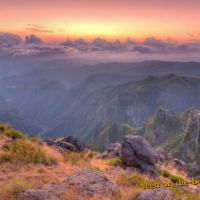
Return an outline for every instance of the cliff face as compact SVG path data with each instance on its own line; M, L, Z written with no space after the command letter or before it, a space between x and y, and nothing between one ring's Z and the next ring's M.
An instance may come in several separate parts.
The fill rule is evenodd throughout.
M184 137L180 145L179 155L181 159L185 160L188 164L189 162L189 167L192 171L199 172L200 170L200 156L199 158L200 150L200 116L198 111L193 109L189 110L188 110L183 117L184 127L185 128L183 133Z
M198 173L199 175L200 169L200 156L199 158L200 150L200 115L198 111L193 108L186 110L182 115L178 115L171 111L161 108L159 108L156 112L154 116L147 121L144 126L140 129L138 133L145 137L150 143L154 145L159 146L172 153L182 160L186 162L188 168L193 174Z
M153 117L151 117L139 131L139 134L145 137L151 144L155 145L159 145L163 143L172 137L183 132L182 121L181 119L176 113L166 109L159 107L156 111Z

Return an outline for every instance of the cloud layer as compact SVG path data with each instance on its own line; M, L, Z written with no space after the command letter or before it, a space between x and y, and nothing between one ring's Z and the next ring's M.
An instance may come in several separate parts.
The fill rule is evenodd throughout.
M11 33L0 33L0 52L6 54L10 56L37 56L41 57L56 56L61 56L65 57L72 56L81 56L86 55L88 56L92 54L98 55L102 55L104 54L111 57L114 55L122 56L123 54L127 53L131 56L137 55L142 56L152 55L154 56L159 55L163 55L167 56L169 55L183 54L181 55L195 54L195 55L200 53L200 41L190 41L183 43L179 43L175 41L171 40L164 41L153 37L146 38L143 42L139 42L129 39L123 42L118 40L112 42L101 38L97 38L92 41L87 41L82 39L72 40L67 40L60 44L48 44L44 42L36 35L32 35L26 36L24 40L19 36Z

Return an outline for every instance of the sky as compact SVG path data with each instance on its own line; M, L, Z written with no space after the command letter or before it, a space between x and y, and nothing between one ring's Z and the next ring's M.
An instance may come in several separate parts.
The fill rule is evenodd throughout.
M25 37L27 35L34 34L46 41L62 41L66 39L85 38L83 39L105 38L109 40L113 40L117 39L124 40L128 38L139 41L149 37L153 37L164 40L175 40L181 42L191 40L200 40L200 12L200 0L113 0L27 0L6 0L4 1L0 1L0 32L8 32L20 35L21 37Z

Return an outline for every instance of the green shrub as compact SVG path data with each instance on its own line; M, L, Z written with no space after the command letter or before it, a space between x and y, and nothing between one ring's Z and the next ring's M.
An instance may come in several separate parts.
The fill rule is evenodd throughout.
M7 128L8 127L4 124L0 124L0 132L5 132Z
M165 170L160 170L160 174L164 177L169 178L171 182L176 183L177 183L184 180L182 177L174 175Z
M15 130L7 130L7 132L6 130L4 134L8 137L15 139L21 139L26 137L20 132Z
M108 164L112 166L116 167L121 165L121 160L117 158L113 159L108 160Z
M170 177L170 173L166 170L160 170L160 174L164 177L169 178Z
M175 175L170 174L169 179L170 177L171 182L176 183L177 183L184 180L183 178Z
M8 162L15 163L33 163L38 164L38 163L46 165L49 165L55 163L55 161L51 156L47 154L47 152L38 145L34 143L27 139L19 139L11 143L6 144L3 149L4 151L0 156L0 163Z

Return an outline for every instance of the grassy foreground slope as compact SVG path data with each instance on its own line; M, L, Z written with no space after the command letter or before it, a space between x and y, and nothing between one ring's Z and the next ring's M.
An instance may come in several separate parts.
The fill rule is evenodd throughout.
M120 162L114 159L104 159L106 160L99 159L95 156L97 152L92 152L90 151L79 153L74 152L61 154L60 152L47 146L38 138L28 138L19 132L15 132L12 128L5 125L1 125L0 130L0 200L16 200L19 193L31 188L36 188L51 183L57 184L62 182L66 177L75 172L85 169L97 171L103 174L113 182L117 184L120 190L120 193L118 197L113 198L113 200L125 200L128 198L134 199L136 195L145 190L144 188L144 184L153 184L165 181L175 182L180 178L187 179L185 173L179 171L174 168L171 163L166 163L160 166L160 173L157 179L151 179L148 175L139 173L136 171L129 172L120 168ZM197 193L194 192L196 187L195 185L193 188L185 187L170 188L174 195L174 199L188 199L186 200L200 199ZM96 197L80 197L78 193L72 192L66 195L63 199L74 200L78 198L94 200L103 200L104 198L100 196Z

